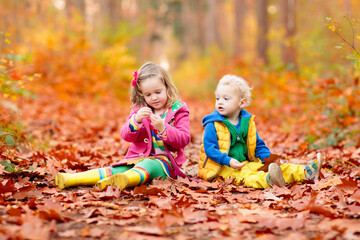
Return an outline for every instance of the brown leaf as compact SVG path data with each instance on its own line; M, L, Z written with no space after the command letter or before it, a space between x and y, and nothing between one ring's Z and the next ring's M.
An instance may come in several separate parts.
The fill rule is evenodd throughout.
M347 178L341 178L342 184L337 185L333 186L330 190L335 189L335 188L342 191L345 195L350 195L354 193L358 189L357 184L358 186L358 180L355 180L349 177Z
M163 209L172 209L172 205L173 205L171 198L160 198L156 196L149 196L149 202L152 203L158 207L158 208Z
M14 208L12 207L6 212L10 215L8 216L17 216L17 217L21 216L22 210L22 208L20 207Z
M26 186L19 188L17 192L13 193L13 198L17 200L34 197L38 197L42 194L41 190L36 189L36 184L32 183L31 183L27 186Z
M271 192L268 191L264 193L264 199L269 200L277 201L281 201L282 199L277 197Z
M268 167L271 163L275 163L280 164L280 157L276 154L269 154L271 155L267 158L266 158L262 160L266 163L264 163L264 167L263 165L262 167L257 170L260 171L268 172Z
M61 215L60 213L53 209L50 209L46 211L39 211L39 215L42 219L49 220L55 220L59 222L65 222L70 220L70 218L66 218Z
M34 197L33 197L27 202L27 206L28 205L30 209L35 209L37 206L36 202L36 198Z
M135 187L133 191L135 195L136 194L152 195L156 195L167 196L163 191L162 189L155 187L148 186L148 188L146 185L143 185Z
M7 183L1 182L0 183L0 194L3 193L10 192L14 192L15 190L15 184L12 179L13 178L9 178L6 182Z
M359 204L360 202L360 189L359 189L353 194L352 194L350 198L353 199L353 200L358 202Z
M184 217L184 221L187 223L194 224L202 222L206 222L210 220L208 211L195 211L193 207L189 207L185 209L184 209L183 213Z
M300 210L303 210L301 211L309 210L313 213L318 213L330 218L335 218L335 211L330 208L324 206L326 205L322 204L316 203L317 195L315 195L308 201L306 206Z
M55 201L56 200L48 199L44 199L43 203L44 203L43 205L39 204L37 206L38 210L46 211L49 210L62 211L62 207L60 203Z
M301 185L295 185L290 188L291 193L292 191L293 196L293 200L301 199L305 194L306 193L311 191L311 187L307 185L303 184Z
M157 216L157 222L160 227L160 228L164 230L167 227L171 226L175 224L176 225L182 226L185 224L183 216L182 211L179 211L179 209L173 208L173 210L168 210L166 209L162 210L162 214Z
M107 190L101 193L103 194L101 194L97 197L102 200L107 200L116 198L116 199L120 197L120 191L118 187L115 188L115 192L113 188L114 187L109 186L105 189Z
M360 214L360 206L352 205L347 205L347 208L350 210L351 214L359 216Z
M288 198L292 196L293 193L292 192L290 189L286 188L285 187L281 188L275 185L274 187L269 190L275 195L275 196L280 197L280 196Z
M106 216L106 214L101 210L97 208L95 209L94 209L89 212L83 217L88 218L90 218L100 216Z
M287 230L288 229L295 230L302 229L304 226L305 220L307 219L303 218L286 218L272 217L268 218L264 217L258 217L258 221L260 226L263 226L267 228L272 229L276 228L281 231Z
M180 199L175 202L174 205L175 206L179 208L186 208L193 204L190 200L189 198L184 195L181 195Z
M206 192L207 188L207 187L202 181L200 182L194 181L193 179L193 181L187 178L181 178L177 181L186 185L191 189L193 189L197 191L198 192Z
M324 189L335 185L339 185L343 183L341 179L342 178L336 177L334 178L332 178L325 182L320 182L318 185L319 189Z
M27 213L23 215L22 220L23 218L23 224L21 225L20 232L21 236L25 239L37 239L42 240L42 239L46 240L50 238L50 232L52 228L51 226L50 226L40 218L31 214L31 212L27 212Z

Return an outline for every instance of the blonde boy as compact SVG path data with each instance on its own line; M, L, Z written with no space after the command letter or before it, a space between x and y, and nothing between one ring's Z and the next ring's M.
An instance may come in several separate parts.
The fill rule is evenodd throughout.
M255 116L243 109L251 104L251 89L246 81L238 76L230 75L225 75L219 82L215 92L216 98L216 103L214 112L204 117L202 121L204 130L199 163L199 176L203 179L208 181L235 178L235 184L248 186L256 188L268 188L275 185L282 187L288 183L296 181L300 182L306 179L317 180L322 164L322 158L320 153L317 154L317 159L305 166L292 164L284 164L280 166L274 162L274 156L270 151L263 140L259 136L257 132L254 120ZM258 170L264 166L268 166L268 172Z

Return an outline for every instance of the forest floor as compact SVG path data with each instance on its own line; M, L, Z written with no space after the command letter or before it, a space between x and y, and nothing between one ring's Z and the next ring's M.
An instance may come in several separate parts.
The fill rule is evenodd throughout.
M50 91L45 91L35 99L20 103L22 121L25 127L24 131L30 134L31 144L18 143L16 148L9 151L0 150L0 160L10 159L16 170L10 173L0 166L0 239L221 239L255 239L360 239L360 149L335 147L320 149L325 159L320 180L278 188L260 190L234 185L230 181L209 183L202 181L196 182L188 179L168 180L155 180L151 183L130 189L122 190L110 188L102 192L91 186L82 186L59 190L54 184L54 177L58 171L77 172L108 166L120 160L124 155L129 145L120 136L120 129L129 113L129 106L111 97L65 99ZM301 147L302 138L296 134L284 134L276 124L259 116L256 120L258 131L273 153L280 155L283 163L308 164L316 155L316 151ZM186 148L187 162L184 167L188 176L197 179L197 164L202 132L201 117L213 111L212 103L189 100L188 105L191 112L192 141Z

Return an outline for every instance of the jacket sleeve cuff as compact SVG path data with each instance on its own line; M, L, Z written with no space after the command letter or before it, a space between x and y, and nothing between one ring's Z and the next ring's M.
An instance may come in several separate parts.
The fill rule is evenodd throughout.
M258 158L261 160L262 164L265 164L266 160L266 159L270 157L270 154L266 154L268 155L259 156Z
M223 165L225 165L230 167L230 162L231 158L227 156L221 161L222 166Z
M163 130L160 132L158 132L157 136L163 140L165 140L167 135L166 130L166 125L165 125Z
M135 114L131 117L129 126L131 130L131 132L134 132L140 129L143 125L142 123L138 124L135 120Z

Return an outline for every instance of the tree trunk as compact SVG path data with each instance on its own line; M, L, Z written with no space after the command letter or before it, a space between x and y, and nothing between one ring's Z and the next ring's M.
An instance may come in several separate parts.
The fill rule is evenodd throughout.
M268 17L267 10L268 0L257 0L257 23L258 27L257 38L257 56L263 63L267 65L268 63L267 51L268 45L267 32L268 34Z
M296 0L283 0L282 2L283 24L285 31L285 35L282 48L282 55L283 63L287 65L295 65L296 63L296 50L295 45L296 23L296 16L295 12L296 8Z
M75 11L78 11L84 18L85 14L85 0L67 0L66 3L66 10L68 17L72 17Z
M352 7L351 0L345 0L345 4L344 2L345 6L345 10L347 14L348 13L352 11Z
M192 10L190 5L192 1L182 1L181 16L181 23L183 31L183 47L182 52L181 59L185 59L189 56L191 47L194 30L194 25L191 18L191 14Z
M207 46L221 46L220 34L219 29L217 9L218 9L218 1L216 0L209 0L208 2L208 6L207 25L207 36L206 34L207 41L206 39Z
M246 0L235 0L234 6L235 22L235 26L234 45L234 56L235 56L239 57L242 52L241 45L242 40L243 36L243 30L245 17L246 9Z
M200 49L201 53L204 53L206 48L206 28L204 18L205 20L205 13L206 3L203 1L205 0L198 0L196 1L197 5L197 9L198 11L196 17L197 15L197 19L198 37L198 45Z
M116 27L117 24L120 19L121 15L121 0L108 0L108 7L109 17L110 23L112 27Z

